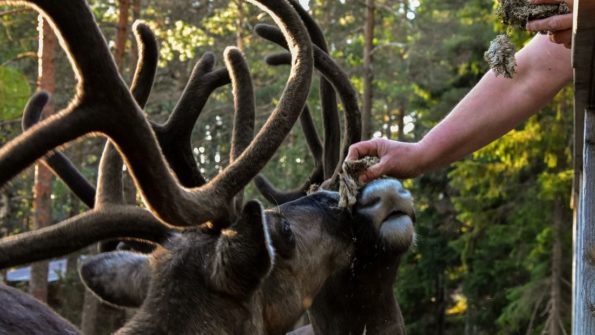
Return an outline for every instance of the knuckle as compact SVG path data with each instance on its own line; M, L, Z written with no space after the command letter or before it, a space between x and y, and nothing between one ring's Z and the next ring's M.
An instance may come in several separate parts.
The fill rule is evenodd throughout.
M555 27L556 31L557 30L563 29L563 25L565 18L564 16L554 16L553 19L553 23Z

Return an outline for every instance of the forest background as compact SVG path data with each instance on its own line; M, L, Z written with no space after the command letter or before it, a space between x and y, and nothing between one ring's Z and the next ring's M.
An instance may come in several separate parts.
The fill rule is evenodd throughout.
M572 213L570 207L572 132L572 90L566 87L548 106L499 140L462 161L405 183L416 197L418 244L404 257L394 291L401 306L409 334L567 334L570 329ZM303 0L327 36L332 56L346 69L369 110L364 137L384 137L406 141L417 141L449 111L488 69L482 55L495 35L506 31L494 15L494 0L331 0ZM89 1L124 76L129 81L137 58L130 27L134 19L142 18L153 28L160 43L160 61L156 81L146 110L152 120L163 121L172 109L198 58L206 51L213 51L222 65L221 53L227 45L237 45L245 52L253 73L258 108L257 121L262 123L280 94L288 69L270 67L263 62L264 56L281 50L251 33L253 25L266 18L254 7L241 0L101 0ZM0 145L19 134L22 108L39 85L51 90L54 108L64 107L73 94L74 78L63 51L56 45L46 44L44 69L38 70L38 13L23 7L0 7ZM59 222L86 209L59 180L45 178L32 167L0 191L0 237L32 229L45 217L46 224ZM7 284L31 290L89 334L108 334L131 314L99 303L83 288L76 273L76 259L95 250L95 246L68 257L68 271L56 281L46 284L43 263L31 283L11 282ZM233 104L229 88L216 90L194 130L193 149L204 175L213 177L227 162ZM314 164L298 125L263 173L279 187L287 190L301 184ZM95 180L103 138L84 138L65 150L90 180ZM318 125L322 125L317 90L313 89L309 103ZM532 37L525 32L508 31L519 48ZM33 195L46 193L46 205L35 200ZM252 186L247 197L260 197Z

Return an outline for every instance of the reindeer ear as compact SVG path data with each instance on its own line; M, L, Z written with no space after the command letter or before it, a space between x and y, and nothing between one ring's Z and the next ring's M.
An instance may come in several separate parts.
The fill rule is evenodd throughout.
M263 278L267 276L272 268L274 257L274 251L269 234L261 204L256 201L248 201L243 209L240 218L228 228L222 230L216 249L216 257L213 263L212 279L215 286L225 292L236 295L250 295L260 284Z
M85 285L97 296L102 300L110 304L121 307L139 307L143 302L147 294L151 278L151 271L149 261L149 256L143 254L125 251L115 251L92 256L84 260L79 267L79 274Z

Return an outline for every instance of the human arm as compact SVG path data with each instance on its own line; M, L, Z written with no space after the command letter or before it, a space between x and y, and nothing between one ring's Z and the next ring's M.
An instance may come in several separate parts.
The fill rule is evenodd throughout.
M527 30L536 32L541 31L547 31L550 41L559 44L563 44L566 48L570 48L572 43L572 26L573 20L572 13L567 14L557 15L539 20L529 21L526 26ZM572 10L573 6L573 1L571 0L562 1L558 0L529 0L533 4L557 4L565 1L569 8Z
M443 167L477 150L503 135L548 103L551 99L572 77L572 70L570 60L570 51L559 45L550 43L546 35L537 35L521 50L516 54L517 64L517 72L513 79L498 77L490 70L479 82L440 123L436 126L418 143L407 143L378 139L356 143L350 147L347 159L355 159L368 155L380 157L381 161L367 170L361 177L365 182L386 175L398 178L412 178L428 171Z

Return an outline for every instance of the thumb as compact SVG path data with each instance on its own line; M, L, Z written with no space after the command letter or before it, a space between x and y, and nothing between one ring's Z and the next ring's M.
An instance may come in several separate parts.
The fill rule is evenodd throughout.
M362 183L366 183L371 181L380 177L384 174L384 166L382 162L382 161L378 163L371 166L360 175L359 180Z

